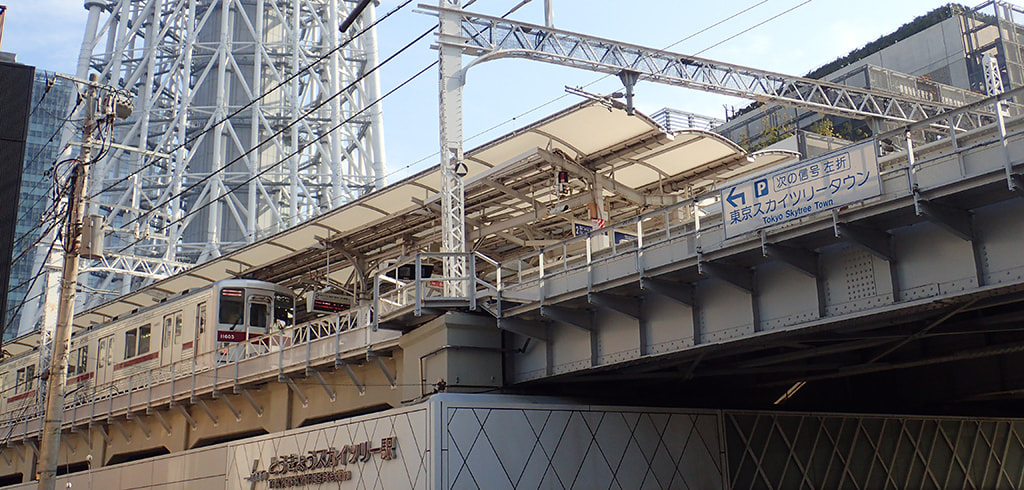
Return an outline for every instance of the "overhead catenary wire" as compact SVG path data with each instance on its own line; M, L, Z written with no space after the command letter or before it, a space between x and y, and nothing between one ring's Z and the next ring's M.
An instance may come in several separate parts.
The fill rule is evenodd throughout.
M706 32L740 16L768 2L768 0L761 0L702 28L685 37L662 48L662 50L666 50ZM467 142L474 140L499 128L537 111L569 96L569 94L562 94L517 115L495 124L472 135L466 139ZM758 27L813 0L807 0L801 4L768 19L701 50L694 54L699 54L741 35L753 28ZM436 151L413 162L392 170L384 177L390 177L410 169L439 155ZM603 75L581 87L589 87L605 80L614 75ZM517 10L523 4L519 4L501 17L504 18ZM431 66L437 65L436 60Z

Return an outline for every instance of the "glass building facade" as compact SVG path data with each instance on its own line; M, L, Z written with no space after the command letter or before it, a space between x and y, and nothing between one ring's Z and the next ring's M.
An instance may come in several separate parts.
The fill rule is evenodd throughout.
M21 312L33 279L39 270L37 247L50 245L40 241L42 233L47 229L43 223L43 215L51 208L51 199L55 180L52 170L61 152L62 129L74 104L76 93L74 83L66 79L55 77L54 73L36 69L34 77L25 155L23 164L13 248L11 271L8 287L4 336L4 341L17 336Z

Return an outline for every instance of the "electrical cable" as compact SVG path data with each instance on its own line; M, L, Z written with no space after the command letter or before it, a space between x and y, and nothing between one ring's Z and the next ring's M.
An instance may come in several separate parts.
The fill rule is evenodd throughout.
M161 231L180 222L211 205L218 200L229 195L259 177L279 166L315 143L325 138L332 132L353 120L364 112L420 76L431 68L429 65L387 92L376 100L368 104L345 120L330 129L326 132L301 145L291 153L242 182L227 190L225 194L214 199L209 199L203 204L191 210L182 216L166 223L157 230ZM123 253L130 248L142 242L145 239L138 239L122 248L117 253ZM401 52L401 50L394 55L375 67L371 71L375 70ZM405 47L411 46L421 38L418 38ZM269 140L269 139L254 147L250 152ZM131 225L131 221L124 226ZM237 158L243 158L244 154Z
M762 0L730 15L662 48L662 50L667 50L679 44L721 25L766 3L769 0ZM528 110L476 133L467 138L466 142L472 141L492 131L518 119L537 111L569 96L569 94L563 94ZM440 151L432 153L404 166L390 171L384 177L390 177L400 172L404 172L421 163L439 155ZM605 80L613 75L604 75L582 86L586 88ZM519 4L501 17L504 18L519 8ZM720 44L731 39L729 38L718 43ZM702 53L711 47L698 52ZM435 61L431 66L437 65ZM745 33L742 31L737 35Z
M216 170L197 180L184 189L123 224L124 227L131 226L173 200L183 196L249 155L302 121L302 118L312 114L336 98L344 94L351 88L410 48L432 32L432 28L411 41L330 97L326 98L310 109L306 114L283 126L273 133ZM223 196L208 199L204 204L192 209L187 213L177 219L163 224L158 230L162 231L174 224L178 223L204 209L214 202L229 195L240 188L279 166L350 122L381 101L399 88L403 87L432 67L433 63L407 79L383 96L370 103L338 124L309 141L303 143L295 150L244 181L234 186ZM119 254L124 252L144 240L140 238L120 249Z
M28 302L35 300L42 296L45 293L41 293L31 298L27 297L18 303L18 305L12 310L7 312L8 319L5 319L3 329L0 329L0 338L10 328L13 323L14 319L19 317L21 311ZM28 284L28 291L32 290L37 280L46 273L44 264L36 275L29 280L24 281ZM57 242L60 238L58 233L54 238L50 245L51 252L57 246ZM10 289L12 291L20 287L20 285Z
M405 1L368 26L363 28L345 41L322 55L308 65L298 70L273 87L264 92L228 115L199 132L188 137L185 141L165 152L171 154L191 144L204 135L214 130L229 120L237 116L272 93L289 83L296 78L307 72L335 53L348 46L350 43L411 3L412 0ZM148 167L140 165L140 168L130 173L92 195L87 197L90 201L98 196L109 191L140 173Z

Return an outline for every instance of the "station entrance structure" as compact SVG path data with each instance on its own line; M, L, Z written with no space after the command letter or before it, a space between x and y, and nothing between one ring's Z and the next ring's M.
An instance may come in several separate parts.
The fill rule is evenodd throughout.
M748 153L718 136L694 129L668 133L641 114L631 116L615 101L587 101L479 148L466 155L467 274L455 278L425 272L437 262L438 172L423 172L299 226L76 316L75 327L88 328L188 289L235 276L274 281L302 291L327 287L352 300L347 311L310 320L257 343L240 342L226 352L198 354L187 366L169 366L99 387L67 404L61 464L75 472L123 463L139 471L158 456L239 443L434 397L439 392L558 393L635 406L732 406L760 409L734 418L718 416L720 430L752 445L735 453L737 470L724 481L787 485L795 477L811 486L829 486L836 474L803 446L807 437L854 441L841 451L850 487L908 484L1021 486L1005 462L1019 454L1019 422L1002 417L1024 387L1017 373L1024 341L1018 330L1024 278L1024 204L1019 193L1024 147L1020 118L1001 119L973 130L933 136L954 110L868 142L879 169L880 193L875 197L728 238L730 194L722 192L747 179L798 163L794 154L783 152ZM0 452L2 476L30 475L41 419L39 413L21 413L2 421L9 441ZM776 402L785 409L831 411L990 413L990 419L767 414ZM593 208L608 210L607 226L594 229ZM25 355L31 337L6 346L12 355ZM461 282L465 296L445 296L445 282ZM877 460L863 459L861 442L873 448ZM892 454L881 450L894 436L900 443ZM908 467L888 463L913 454ZM961 109L976 112L994 98ZM781 466L770 458L793 453Z
M158 457L143 463L126 463L68 475L60 483L76 488L280 488L328 485L359 488L944 488L966 486L977 488L1019 488L1024 467L1023 421L971 420L940 417L886 417L831 414L662 409L572 404L557 399L495 395L464 395L442 394L416 405ZM284 462L311 457L300 469Z

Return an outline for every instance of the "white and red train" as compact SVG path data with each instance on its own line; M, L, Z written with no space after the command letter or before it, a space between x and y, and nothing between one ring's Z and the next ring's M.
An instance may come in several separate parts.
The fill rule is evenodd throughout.
M186 291L152 306L140 309L75 334L71 340L68 370L68 391L87 395L95 393L97 387L114 386L138 373L161 371L168 374L178 371L175 365L206 353L230 348L234 344L266 335L272 328L293 327L295 320L295 296L290 289L268 282L243 279L227 279L195 291ZM0 362L0 419L16 418L39 404L39 348Z

